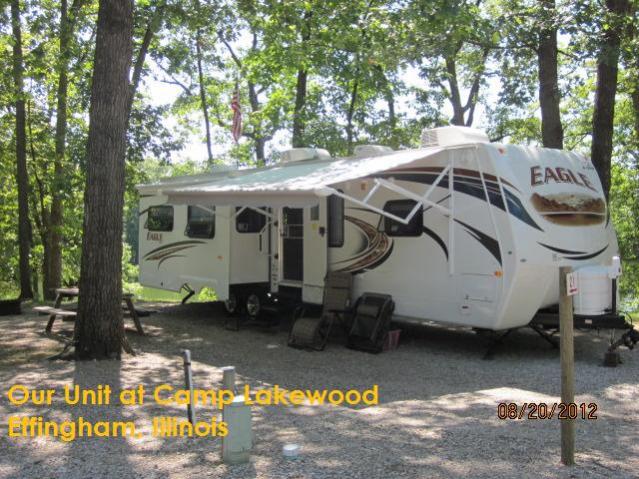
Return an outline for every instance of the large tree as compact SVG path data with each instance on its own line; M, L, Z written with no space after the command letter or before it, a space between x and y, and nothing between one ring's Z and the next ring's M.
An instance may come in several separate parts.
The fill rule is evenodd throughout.
M621 41L626 30L625 25L630 8L629 0L605 0L606 9L602 22L602 38L597 61L597 84L595 94L595 101L592 125L592 138L591 153L592 161L600 177L606 198L609 196L610 186L613 130L614 122L615 100L617 88L618 65Z
M26 125L24 83L24 71L22 45L22 37L19 0L11 0L11 19L13 35L13 75L15 106L15 135L16 157L16 175L18 191L18 224L20 285L20 297L24 299L33 297L31 286L30 261L31 239L31 232L28 201L29 188L26 153Z
M405 47L412 59L412 63L419 68L420 74L431 86L430 91L424 92L424 98L429 99L438 95L447 98L453 113L449 123L462 126L472 126L475 119L475 112L480 100L480 90L486 79L489 60L500 29L494 17L490 16L484 1L467 2L463 0L428 2L412 0L405 11L408 28L408 42Z
M121 272L125 160L126 148L126 131L130 90L129 80L132 52L132 33L133 21L131 0L101 0L99 6L89 121L83 238L79 304L75 335L76 343L76 355L80 358L119 358L125 340L121 305L122 285Z
M540 0L540 13L539 44L537 48L539 88L539 98L541 113L541 125L542 143L545 147L563 149L563 130L560 112L560 94L558 84L558 62L557 25L554 0Z

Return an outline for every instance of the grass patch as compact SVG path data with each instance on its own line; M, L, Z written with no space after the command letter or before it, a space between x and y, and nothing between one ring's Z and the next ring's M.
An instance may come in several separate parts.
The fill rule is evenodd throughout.
M137 283L125 285L125 291L133 293L138 301L156 302L179 303L187 294L183 291L178 293L150 287L146 287ZM214 292L208 288L204 288L200 293L192 297L188 303L207 302L215 301L216 297Z
M183 296L179 293L148 287L140 287L138 291L134 292L136 299L141 301L156 302L163 302L176 303L181 301Z
M0 300L6 300L15 299L20 296L20 291L14 284L0 281Z

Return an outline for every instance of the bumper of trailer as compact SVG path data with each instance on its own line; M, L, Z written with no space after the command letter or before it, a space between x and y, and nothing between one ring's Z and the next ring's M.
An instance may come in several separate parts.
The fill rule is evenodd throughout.
M626 316L612 313L608 313L601 315L583 315L573 314L574 327L581 329L632 329L633 325L627 320ZM546 329L559 329L559 313L555 310L548 309L539 311L532 320L530 324L542 327Z

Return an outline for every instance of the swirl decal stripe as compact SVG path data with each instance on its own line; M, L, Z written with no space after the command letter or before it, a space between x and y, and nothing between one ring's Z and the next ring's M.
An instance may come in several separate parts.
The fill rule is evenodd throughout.
M573 251L555 247L538 242L538 244L552 251L562 254L565 259L578 260L585 260L593 258L604 252L608 248L609 244L598 250L590 253L581 251Z
M469 234L473 237L496 258L500 265L502 265L502 260L498 241L475 228L459 220L455 219L455 223L456 222L464 227Z
M521 202L514 194L504 188L509 213L521 221L542 232L544 230L534 221ZM486 202L484 190L481 185L481 181L473 178L461 177L455 173L454 178L454 190L469 195ZM384 173L375 176L383 178L392 178L403 181L410 181L425 184L433 184L437 177L437 173L417 173L402 172L400 173ZM499 188L498 183L485 180L486 188L490 203L502 210L507 211ZM445 175L439 183L447 185L449 175Z
M372 269L382 264L391 254L393 247L393 241L384 233L377 230L377 228L362 220L351 216L346 216L343 218L356 226L365 236L368 244L366 249L360 254L355 257L350 259L351 263L339 269L338 271L356 274Z
M563 249L555 247L539 242L537 243L540 244L540 245L555 252L565 254L578 255L587 254L587 252L581 251L576 251Z
M159 255L160 257L163 253L168 252L170 253L174 251L168 251L174 249L179 246L181 250L182 249L192 247L199 244L203 244L206 242L194 240L187 240L185 241L180 241L161 246L150 251L144 256L144 260L150 260L157 259L155 256Z
M440 246L443 251L446 258L447 261L449 257L448 249L445 243L442 238L433 231L425 226L423 226L422 229L423 233L424 233L430 237Z
M192 248L200 244L206 244L202 241L192 240L187 240L185 241L181 241L165 245L157 248L147 253L143 258L146 261L157 261L157 268L159 269L162 264L168 259L185 257L185 255L180 255L176 253Z

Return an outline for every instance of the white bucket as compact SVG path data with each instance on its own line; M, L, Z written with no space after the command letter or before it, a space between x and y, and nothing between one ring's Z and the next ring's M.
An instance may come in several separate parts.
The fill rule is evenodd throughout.
M297 444L287 444L283 446L283 455L285 458L292 459L298 457L299 452L301 447Z
M600 315L604 314L606 309L610 309L612 304L612 282L609 276L609 268L602 266L586 266L575 271L578 291L574 297L574 313L584 315Z

